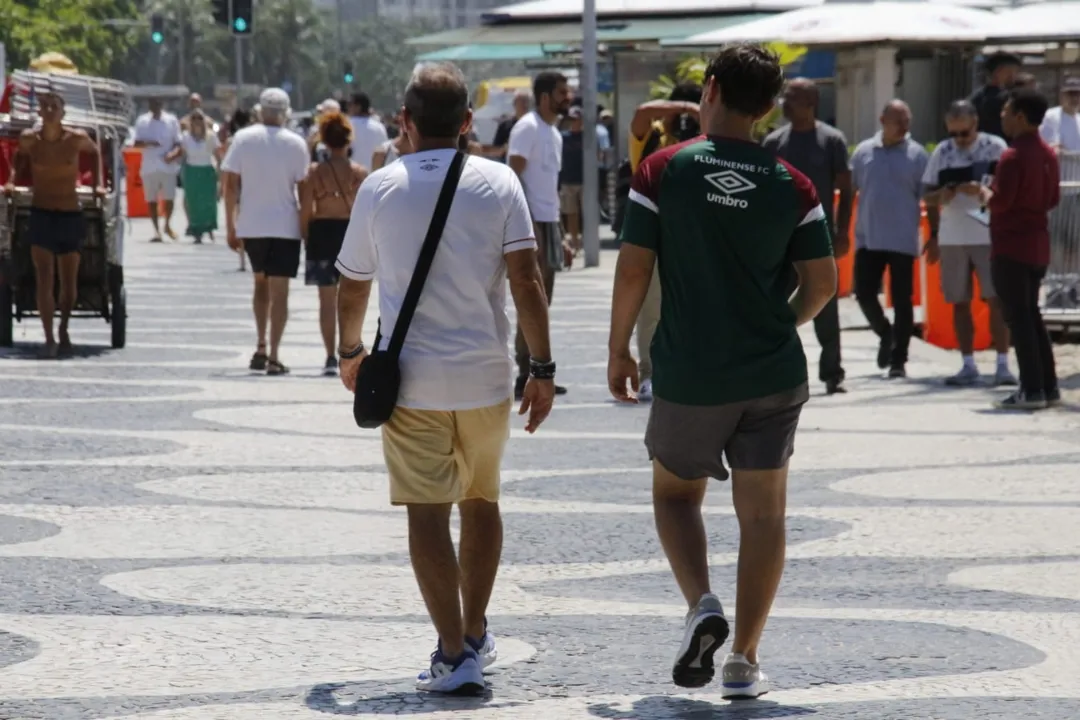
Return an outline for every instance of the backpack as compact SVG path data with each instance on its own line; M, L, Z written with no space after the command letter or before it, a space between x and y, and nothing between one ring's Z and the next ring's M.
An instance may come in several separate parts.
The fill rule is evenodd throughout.
M630 159L626 158L620 163L616 170L614 195L615 199L615 210L612 222L612 229L617 238L620 233L626 210L633 173L631 167ZM643 161L659 147L662 139L662 132L653 126L643 147L641 156L638 162L639 165Z

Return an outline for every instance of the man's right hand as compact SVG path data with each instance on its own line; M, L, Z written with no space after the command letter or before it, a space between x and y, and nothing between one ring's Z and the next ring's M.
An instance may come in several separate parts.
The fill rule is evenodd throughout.
M638 403L637 394L639 387L638 365L628 350L626 352L609 354L608 374L609 391L616 400L626 403ZM628 384L632 392L628 391Z
M227 228L227 242L229 247L233 250L239 252L241 251L241 244L236 232L235 228Z
M521 405L518 414L523 415L528 413L528 420L525 428L528 433L533 434L549 415L552 408L555 392L554 379L540 379L529 377L523 392Z
M926 257L927 262L930 264L936 264L940 258L940 248L938 238L932 236L926 243L923 248L923 253Z

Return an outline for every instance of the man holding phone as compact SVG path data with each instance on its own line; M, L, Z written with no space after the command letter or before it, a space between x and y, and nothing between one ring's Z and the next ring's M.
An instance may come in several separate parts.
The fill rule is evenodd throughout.
M959 372L945 380L946 385L964 387L979 383L980 374L974 360L974 326L971 309L973 290L972 275L977 276L982 297L990 306L993 343L998 354L993 384L997 386L1014 386L1018 383L1008 367L1009 333L996 296L990 270L990 233L987 223L979 218L981 206L980 194L984 181L988 182L1000 157L1007 146L1002 137L978 131L978 111L970 101L960 100L951 105L945 117L949 137L937 146L929 159L923 179L926 190L924 199L928 206L941 207L938 235L932 234L925 247L928 262L940 262L941 287L946 301L953 305L953 321L963 363Z

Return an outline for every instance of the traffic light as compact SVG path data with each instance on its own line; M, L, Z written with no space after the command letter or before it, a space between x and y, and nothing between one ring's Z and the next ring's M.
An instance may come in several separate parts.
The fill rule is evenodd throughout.
M355 78L353 70L353 63L350 61L344 61L343 66L343 78L345 83L350 85L354 82Z
M164 40L164 16L156 13L151 16L151 39L154 44L162 44Z
M228 27L230 24L230 0L213 0L213 16L215 24Z
M252 33L253 29L253 4L252 0L232 0L231 27L232 34L237 35L248 35Z

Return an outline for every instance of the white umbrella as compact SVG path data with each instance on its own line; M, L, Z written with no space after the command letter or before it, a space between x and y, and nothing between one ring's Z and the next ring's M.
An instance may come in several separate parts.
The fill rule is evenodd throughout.
M1003 11L997 15L997 29L988 37L995 41L1028 41L1077 40L1080 36L1080 2L1066 2L1055 2L1035 3Z
M695 35L670 44L716 46L736 42L760 42L779 41L796 45L838 45L884 43L981 43L998 28L995 15L987 11L940 2L828 2L817 7L800 9L702 34Z

